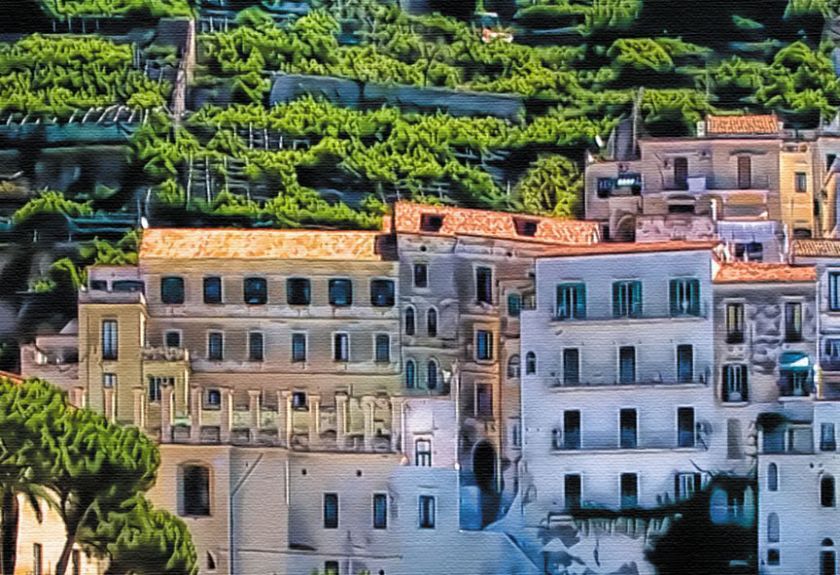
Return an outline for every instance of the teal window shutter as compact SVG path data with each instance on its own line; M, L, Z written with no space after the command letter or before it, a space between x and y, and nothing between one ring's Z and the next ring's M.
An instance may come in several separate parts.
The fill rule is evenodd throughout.
M640 281L634 281L631 285L631 316L642 316L642 285Z
M585 284L580 284L577 289L577 295L575 303L575 317L578 319L586 319L586 288Z

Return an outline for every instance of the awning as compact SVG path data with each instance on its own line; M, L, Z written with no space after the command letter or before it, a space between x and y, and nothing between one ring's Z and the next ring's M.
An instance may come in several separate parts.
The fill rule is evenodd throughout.
M812 366L810 358L806 353L800 352L783 352L780 357L779 362L780 369L791 371L809 371Z

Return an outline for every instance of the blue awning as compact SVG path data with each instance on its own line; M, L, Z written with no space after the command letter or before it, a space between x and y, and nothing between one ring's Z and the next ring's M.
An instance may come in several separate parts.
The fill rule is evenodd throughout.
M806 353L800 352L783 352L780 357L779 362L780 369L791 371L809 371L812 366L810 358Z

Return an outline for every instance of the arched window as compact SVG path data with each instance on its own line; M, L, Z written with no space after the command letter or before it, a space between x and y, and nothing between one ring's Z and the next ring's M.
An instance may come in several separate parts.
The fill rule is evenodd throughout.
M520 355L511 355L508 361L507 368L507 378L516 378L520 377Z
M405 331L405 334L411 336L415 335L416 329L415 315L415 311L413 307L407 307L405 311L405 323L404 327Z
M822 541L823 548L820 554L820 575L836 575L836 554L834 550L829 548L833 547L833 539L827 538Z
M206 566L208 571L215 571L216 569L216 560L214 556L208 551L206 555Z
M437 312L435 308L430 308L427 312L427 333L428 337L437 337Z
M529 352L526 354L525 371L526 374L536 374L536 356L534 352Z
M835 482L833 476L826 474L820 478L820 502L823 507L835 507Z
M776 463L770 463L768 467L767 474L767 487L769 491L778 491L778 469Z
M209 468L203 465L189 464L183 466L181 470L181 486L180 493L181 497L180 514L184 516L210 516L210 473Z
M416 386L416 365L414 360L410 359L406 361L405 370L405 385L407 389L414 389Z
M438 379L438 366L436 360L430 359L427 363L427 375L426 380L428 389L434 389L437 387Z
M776 513L769 513L767 521L767 543L778 543L780 540L780 531L779 518Z

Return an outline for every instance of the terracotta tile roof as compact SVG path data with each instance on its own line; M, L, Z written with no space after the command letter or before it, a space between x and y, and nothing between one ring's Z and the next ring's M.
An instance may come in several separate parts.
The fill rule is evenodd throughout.
M384 259L382 253L382 240L386 237L380 232L356 231L286 230L197 229L174 228L153 228L144 231L139 256L141 261L145 259L269 259L332 260L375 261Z
M394 226L397 233L451 236L476 236L548 244L574 245L579 244L591 244L598 241L600 228L596 222L563 219L492 211L428 205L405 202L399 202L395 205L394 216ZM439 225L429 225L429 219L440 217Z
M809 239L805 240L794 240L792 243L791 251L795 257L840 257L840 240L826 239Z
M13 373L5 371L0 370L0 378L4 378L8 379L12 382L18 384L23 383L24 379L20 374Z
M775 264L752 262L732 262L721 265L714 279L714 283L778 283L801 282L816 282L816 269L811 266L792 266L785 264Z
M538 257L565 257L601 255L627 254L684 251L691 251L706 250L711 251L721 243L717 241L665 241L663 242L642 242L612 243L608 242L585 246L570 246L560 249L548 251Z
M743 115L741 116L707 116L706 121L706 134L779 134L779 128L778 120L775 115Z

